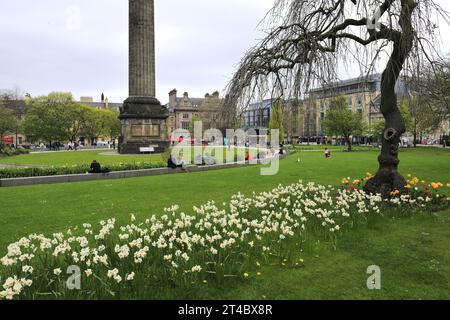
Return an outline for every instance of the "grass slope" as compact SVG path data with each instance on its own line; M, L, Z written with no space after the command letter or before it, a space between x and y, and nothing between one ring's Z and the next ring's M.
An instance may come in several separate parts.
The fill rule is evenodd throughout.
M114 152L111 150L90 150L88 151L66 152L45 152L41 153L37 152L26 155L21 155L17 156L0 158L0 163L9 164L31 165L56 166L90 164L93 160L97 160L103 165L109 165L122 163L145 162L159 161L163 159L158 155L135 155L125 156L103 155L102 153Z
M143 218L153 214L160 214L163 208L176 203L189 212L192 205L199 205L209 200L220 202L229 200L230 196L238 192L249 194L253 191L268 190L279 184L288 184L300 179L326 184L338 185L342 177L359 177L376 170L376 151L352 153L335 152L332 159L324 159L319 152L301 152L281 161L280 172L275 176L261 176L258 167L240 168L221 171L119 180L0 189L0 254L5 252L5 246L19 237L33 232L44 233L56 232L86 222L95 223L104 218L115 217L120 221L128 220L131 212ZM203 287L187 292L168 291L160 298L231 298L272 299L328 298L449 298L450 286L450 210L432 217L426 216L397 220L381 219L366 229L356 230L342 238L338 252L322 248L316 253L305 253L306 268L299 270L286 269L280 266L263 266L263 276L246 285L239 283L231 284L227 289ZM405 174L411 173L430 181L450 182L450 151L438 149L419 149L402 151L401 171ZM367 291L365 284L367 266L377 263L382 269L383 290L376 292ZM297 157L302 161L296 164Z
M230 285L226 288L198 287L189 292L168 293L160 298L211 299L223 299L268 300L286 299L290 300L313 299L450 299L450 218L450 210L433 216L421 215L408 219L395 220L381 219L372 223L369 227L353 231L345 235L339 242L339 249L335 251L322 247L315 253L304 253L305 267L301 269L293 269L280 265L263 265L259 270L263 275L257 278L253 271L251 282L247 285L237 282ZM369 276L366 272L370 265L378 265L381 269L381 281L382 289L373 291L367 289L366 282Z

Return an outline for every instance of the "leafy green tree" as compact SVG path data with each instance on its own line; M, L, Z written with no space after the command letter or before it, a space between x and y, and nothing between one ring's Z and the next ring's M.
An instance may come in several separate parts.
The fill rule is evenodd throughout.
M17 126L17 120L12 110L9 109L5 107L0 104L0 147L3 143L3 136L4 136L9 133L14 132Z
M67 131L67 135L70 141L74 142L80 135L85 125L87 115L92 108L91 107L74 103L76 104L69 105L65 112L67 117L69 121L69 125L65 128L69 131Z
M189 130L191 137L194 137L195 122L197 122L202 121L200 117L196 116L193 116L190 122L189 126Z
M119 118L119 113L115 111L111 110L102 110L101 109L104 126L104 134L111 138L113 140L114 140L120 136L121 132L121 124Z
M70 116L70 112L75 103L71 94L67 93L54 92L49 94L48 96L43 96L31 99L31 101L26 111L25 118L22 124L23 129L30 141L35 141L42 140L52 144L52 142L63 141L71 138L69 133L72 126L72 117Z
M411 111L409 107L409 101L405 100L401 103L400 109L399 107L402 116L405 121L406 128L406 132L411 133L415 132L414 131L414 120L412 116ZM386 127L386 123L385 120L380 120L372 125L370 132L371 135L375 136L377 141L381 140Z
M369 134L373 137L376 142L380 142L382 138L382 136L386 126L385 121L386 120L380 120L376 122L371 126Z
M323 123L325 131L328 135L339 136L344 136L348 143L348 151L352 151L352 136L355 135L362 134L364 130L364 126L361 114L357 113L353 113L348 107L347 101L345 97L335 97L332 101Z
M272 109L272 112L269 124L269 131L271 130L278 129L279 131L279 140L282 144L285 138L284 121L283 111L281 103L278 99L274 105Z
M450 55L447 60L442 62L436 63L432 65L427 65L421 70L422 74L419 80L417 80L414 86L418 91L419 96L423 104L429 105L433 111L434 117L438 122L437 126L443 121L448 121L450 117Z
M96 139L105 132L105 121L103 118L104 113L102 111L104 110L98 110L93 108L89 108L86 113L84 121L83 126L80 133L84 136L90 140L91 145L93 145Z
M408 132L412 133L414 138L414 147L416 147L418 138L424 134L432 132L434 127L435 129L441 121L440 115L434 109L432 103L428 98L421 96L416 96L412 98L402 101L401 108L402 114L405 119L408 128Z

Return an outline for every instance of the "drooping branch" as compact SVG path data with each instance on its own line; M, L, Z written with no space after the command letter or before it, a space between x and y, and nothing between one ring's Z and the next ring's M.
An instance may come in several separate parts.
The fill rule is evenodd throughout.
M397 173L398 159L398 142L405 129L405 124L398 109L395 89L397 81L403 72L410 77L414 75L409 68L415 68L413 60L420 61L425 58L429 60L439 56L436 44L436 26L431 15L450 16L431 0L278 0L269 17L271 24L267 31L267 35L261 43L246 54L228 87L228 94L224 104L225 110L235 116L252 102L266 98L303 99L309 95L311 87L318 85L326 85L337 80L338 66L344 62L358 63L362 73L377 69L379 61L386 61L386 67L383 73L381 89L381 110L386 120L386 127L380 161L380 170L376 180L372 184L374 190L381 190L385 196L394 187L403 187L404 179Z
M281 21L279 25L270 29L265 38L259 45L248 52L242 61L228 88L227 107L243 106L244 101L248 103L252 96L257 93L261 87L266 89L270 88L280 96L284 94L286 88L298 92L306 93L306 87L318 81L327 81L335 76L337 60L349 56L353 56L353 44L357 44L366 49L365 54L375 57L379 57L379 53L390 44L400 43L405 33L402 10L408 8L412 12L414 8L400 0L369 0L365 1L329 0L312 1L308 0L295 1L291 0L278 0L273 12L273 22ZM435 5L432 0L425 0L421 2L423 7ZM289 88L290 83L298 84L301 88ZM377 59L367 58L373 65ZM371 50L374 46L378 46L378 50ZM417 21L424 18L415 16ZM369 70L374 69L369 66L364 66ZM313 69L312 75L307 71ZM362 18L356 16L364 14Z

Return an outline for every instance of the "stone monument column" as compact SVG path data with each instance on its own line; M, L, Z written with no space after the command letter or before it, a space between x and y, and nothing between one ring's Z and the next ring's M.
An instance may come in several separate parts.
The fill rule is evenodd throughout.
M125 154L133 154L140 153L141 148L151 148L158 152L163 152L169 145L166 126L166 120L168 117L168 110L162 106L156 98L155 71L155 35L154 12L154 0L129 0L129 98L125 101L119 117L122 124L122 134L119 145L119 152Z
M129 3L129 96L145 96L156 97L155 80L155 49L154 6L154 0L130 0Z

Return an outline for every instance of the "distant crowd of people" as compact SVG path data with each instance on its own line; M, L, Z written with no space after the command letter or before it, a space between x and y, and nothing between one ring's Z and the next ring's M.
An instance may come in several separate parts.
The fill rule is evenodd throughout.
M41 151L59 151L63 150L70 151L76 151L85 147L84 143L81 142L71 141L66 144L63 144L59 142L53 142L49 144L45 144L42 142L36 145L31 145L32 149L38 149ZM94 146L103 148L112 149L116 150L116 141L112 141L104 142L96 144Z

